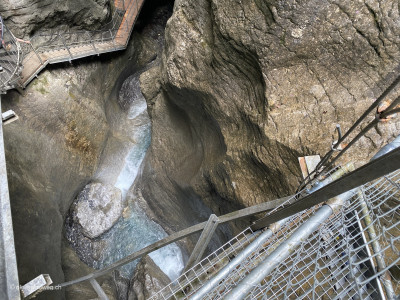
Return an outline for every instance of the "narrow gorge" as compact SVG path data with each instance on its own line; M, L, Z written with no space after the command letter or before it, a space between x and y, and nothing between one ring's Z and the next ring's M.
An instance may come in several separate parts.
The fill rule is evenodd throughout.
M4 127L5 148L19 278L22 285L41 274L50 274L54 284L72 280L107 266L175 232L207 220L211 214L221 215L293 194L300 183L301 173L298 158L307 155L326 154L336 137L336 123L347 130L398 75L400 59L400 4L396 1L311 0L307 1L255 0L157 0L144 2L126 49L48 66L23 90L11 90L1 97L3 111L12 109L20 118ZM109 21L115 9L113 0L63 1L39 0L5 0L0 3L0 15L15 36L28 40L50 31L97 30ZM97 280L110 299L148 299L153 293L177 278L181 274L199 235L194 235L164 247ZM383 146L400 133L400 120L381 122L359 140L357 146L344 156L340 163L353 161L358 165L365 163ZM97 295L89 283L85 282L64 289L41 292L36 299L96 299ZM205 253L211 253L253 221L248 218L219 226Z

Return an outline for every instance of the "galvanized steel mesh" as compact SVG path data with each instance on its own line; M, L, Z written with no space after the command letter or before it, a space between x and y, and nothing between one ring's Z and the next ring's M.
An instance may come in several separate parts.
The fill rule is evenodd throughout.
M0 16L1 35L0 42L0 93L4 93L8 89L14 88L19 79L19 74L21 70L21 50L20 45L12 34L4 24Z
M235 256L255 239L261 232L254 233L249 227L212 253L182 275L175 281L164 288L156 295L149 299L180 299L191 294L195 291L225 265Z
M400 294L400 170L355 190L342 208L325 222L297 248L260 282L255 282L251 291L244 299L396 299ZM172 283L158 292L150 299L178 299L189 298L193 295L224 266L226 265L260 233L246 229L241 234L207 257ZM220 299L241 282L253 269L301 226L319 207L313 207L292 217L261 246L254 251L213 289L202 299ZM296 198L291 198L287 202L293 202Z

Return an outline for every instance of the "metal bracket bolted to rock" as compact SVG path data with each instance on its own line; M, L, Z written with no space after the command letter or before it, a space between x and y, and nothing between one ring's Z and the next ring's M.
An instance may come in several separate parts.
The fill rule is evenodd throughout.
M83 234L90 238L96 238L111 228L117 221L122 214L123 204L121 191L113 186L100 183L90 183L81 191L77 198L76 215L79 223L83 229Z

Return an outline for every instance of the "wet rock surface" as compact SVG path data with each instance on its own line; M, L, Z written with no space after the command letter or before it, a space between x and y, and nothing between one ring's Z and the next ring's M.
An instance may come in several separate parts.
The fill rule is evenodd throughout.
M93 239L99 236L111 228L117 221L122 214L123 206L121 191L113 186L99 183L90 183L80 192L76 200L74 211L76 217L76 221L82 226L83 234L88 237Z
M88 265L97 269L102 268L166 236L166 234L161 227L150 219L148 215L149 211L139 207L137 201L139 197L136 192L136 175L140 181L141 170L140 166L150 142L151 135L150 121L148 117L146 103L141 92L139 84L139 75L160 61L159 57L163 38L162 34L164 26L160 26L160 22L166 22L171 6L162 5L154 13L158 18L155 23L142 26L139 21L139 30L146 33L146 38L136 44L137 49L142 49L137 53L142 55L135 66L130 70L130 74L123 80L107 103L106 109L109 122L110 130L94 180L113 185L121 190L124 201L124 209L121 217L110 229L97 237L85 235L76 213L77 205L73 204L65 222L65 236L79 258ZM178 246L174 245L169 246L152 254L155 262L170 276L175 278L183 267L182 255ZM137 261L120 268L118 273L113 274L113 282L119 299L128 299L129 280L137 263ZM67 295L78 300L78 293ZM70 278L68 273L66 277Z

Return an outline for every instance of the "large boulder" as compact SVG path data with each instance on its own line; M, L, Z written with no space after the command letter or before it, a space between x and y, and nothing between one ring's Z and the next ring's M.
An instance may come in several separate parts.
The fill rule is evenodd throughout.
M167 275L158 267L150 257L147 255L141 259L136 268L133 276L130 283L130 287L128 296L128 300L144 300L149 298L162 288L167 285L171 282Z
M82 226L83 232L86 236L93 239L99 236L111 228L117 221L122 214L123 206L121 191L113 186L99 183L90 183L81 191L77 198L76 208L76 216L79 223Z

